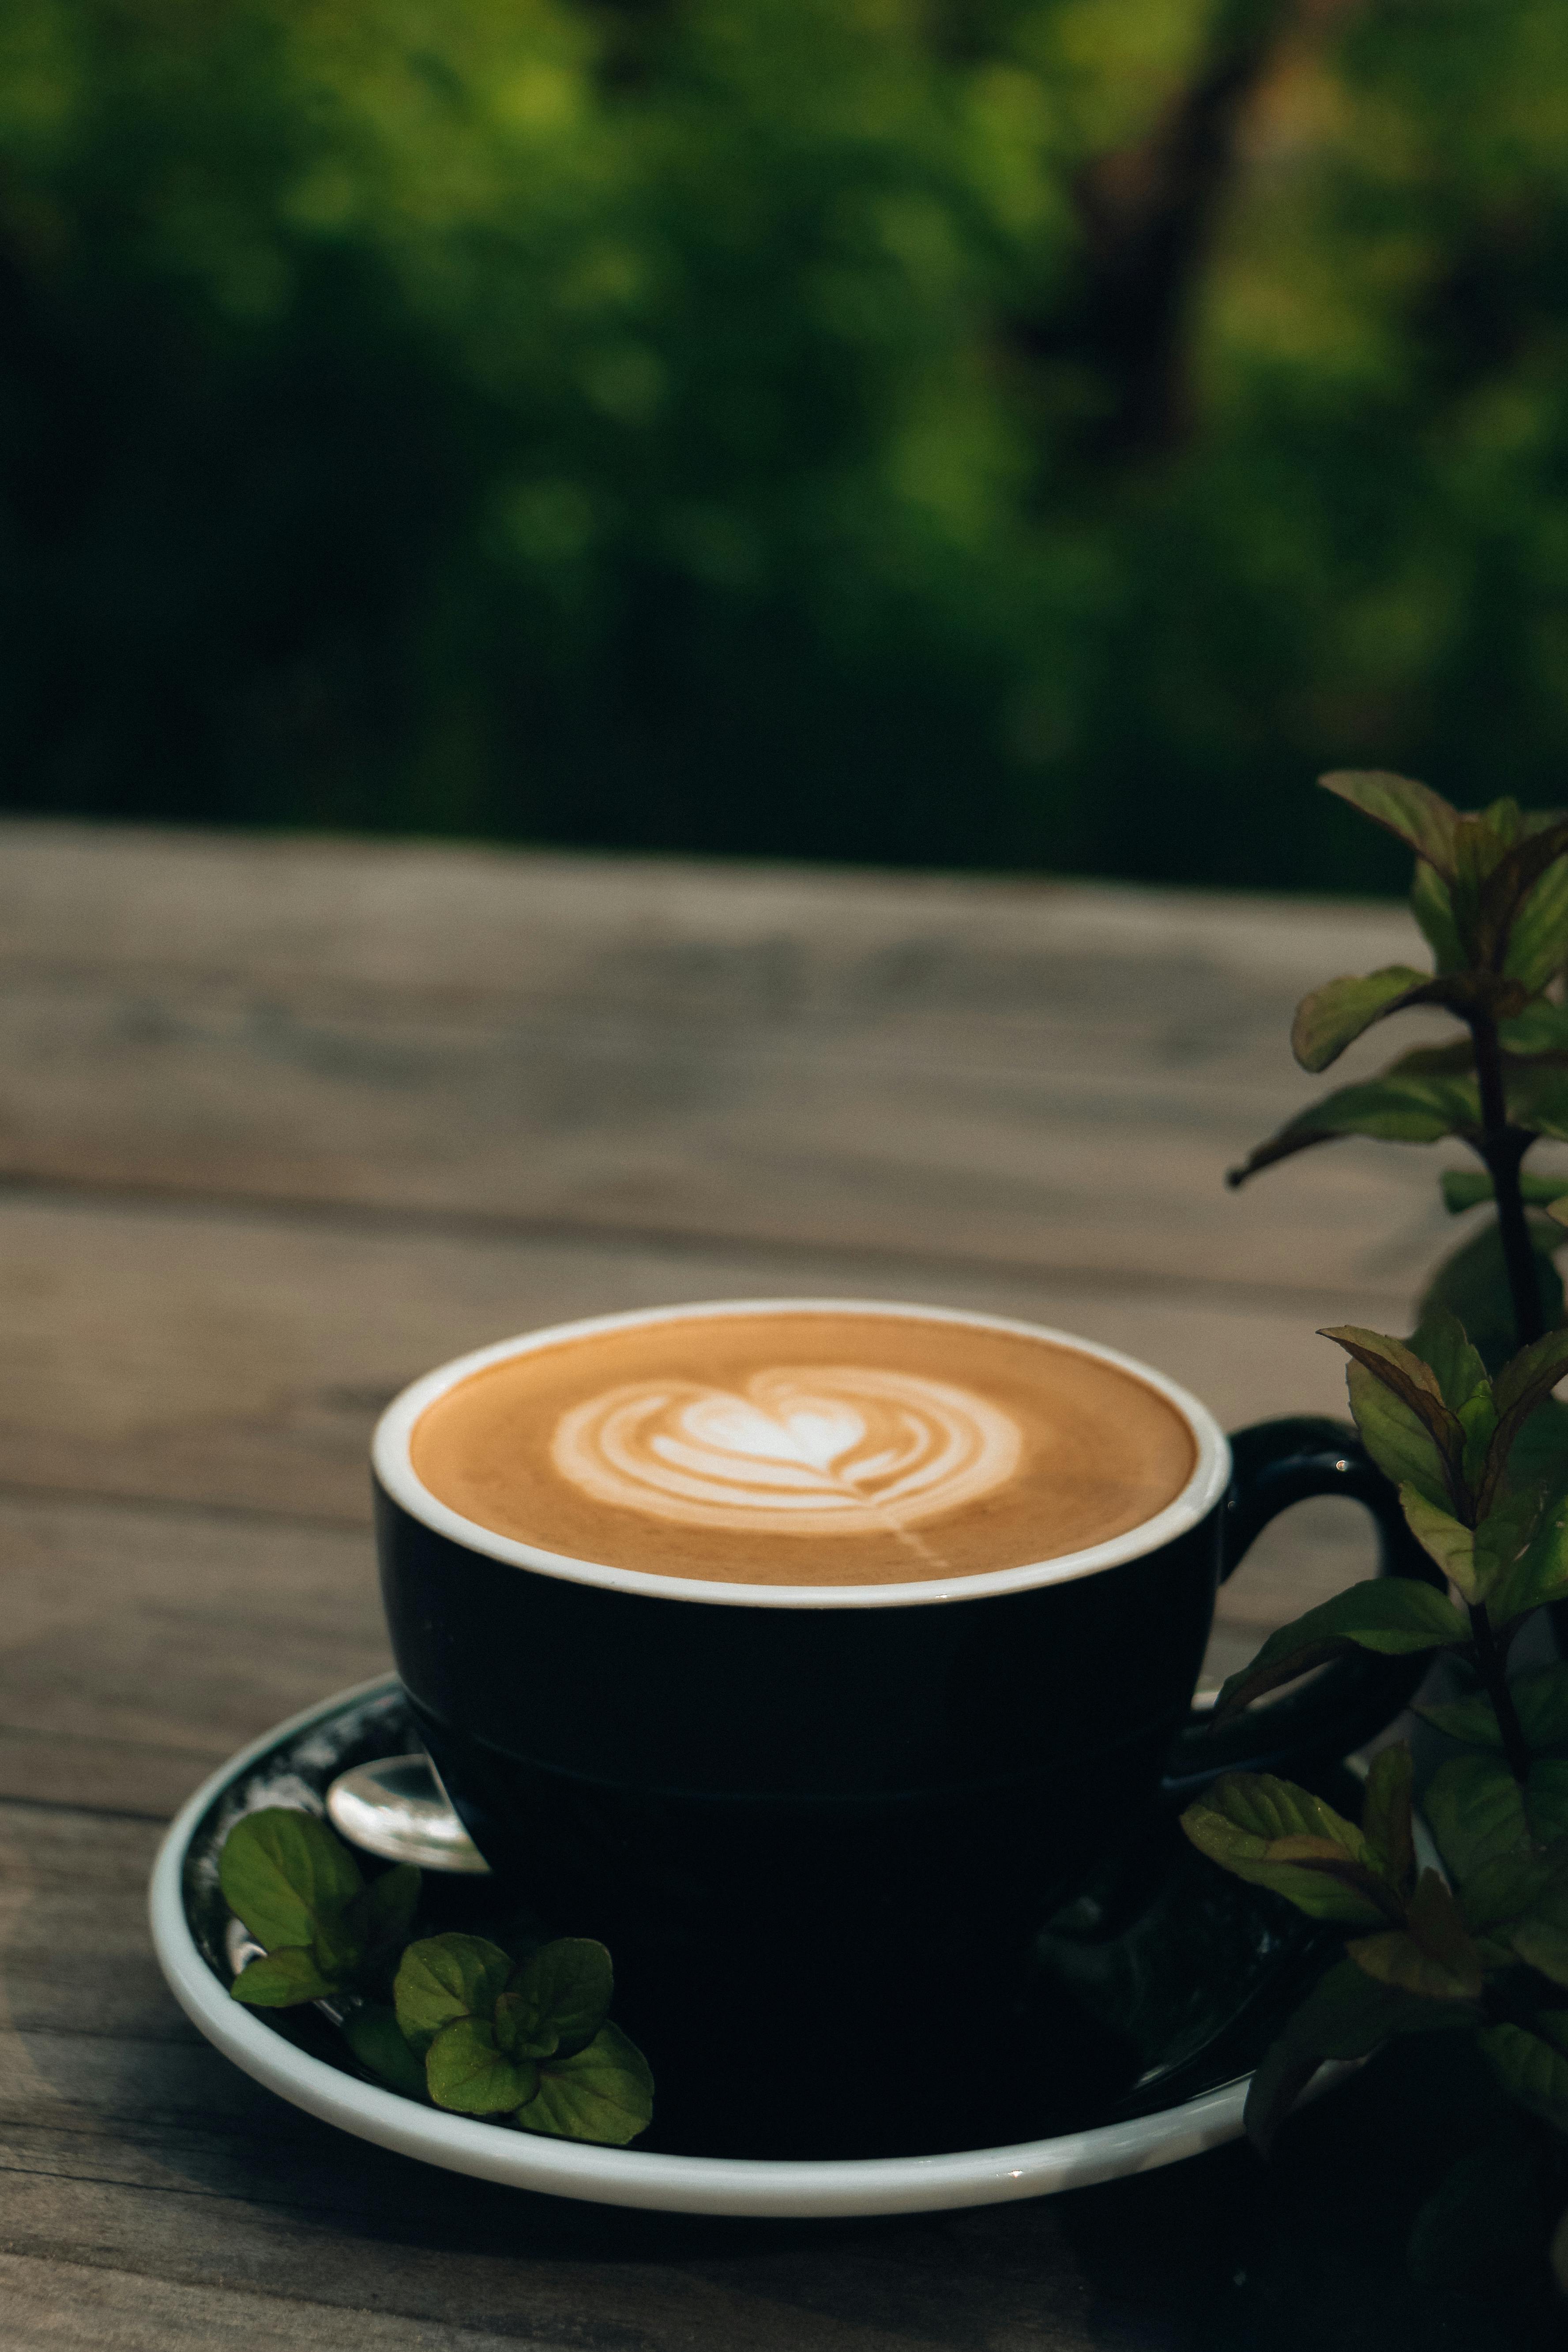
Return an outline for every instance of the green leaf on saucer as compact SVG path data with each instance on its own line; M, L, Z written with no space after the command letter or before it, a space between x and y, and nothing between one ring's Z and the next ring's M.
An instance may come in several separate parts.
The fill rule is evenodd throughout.
M616 2026L605 2022L587 2045L571 2056L553 2058L540 2067L538 2093L519 2109L516 2120L526 2130L612 2146L626 2146L647 2127L652 2116L654 2087L652 2074L642 2053Z
M1537 2013L1538 2032L1510 2023L1489 2026L1479 2034L1478 2042L1510 2096L1527 2110L1568 2134L1568 2060L1561 2044L1565 2036L1563 2011Z
M426 2097L426 2069L400 2030L394 2011L384 2004L365 2002L351 2009L342 2021L342 2032L353 2053L363 2066L396 2092L416 2100Z
M472 2115L510 2113L533 2097L538 2083L538 2068L531 2060L512 2060L500 2052L490 2023L476 2016L465 2016L445 2026L431 2042L426 2053L426 2082L431 2099L443 2109Z
M363 1880L350 1852L324 1821L296 1809L268 1808L244 1816L228 1832L220 1858L220 1886L230 1909L267 1950L310 1945L327 1926L341 1923L345 1907L362 1889Z
M1230 1676L1223 1685L1211 1720L1219 1722L1255 1697L1286 1683L1334 1656L1357 1647L1385 1654L1408 1654L1468 1642L1468 1621L1443 1592L1416 1578L1380 1577L1359 1583L1270 1635L1251 1664Z
M1181 1815L1181 1825L1193 1843L1233 1874L1284 1895L1310 1916L1365 1927L1384 1927L1401 1914L1398 1898L1382 1877L1379 1860L1361 1831L1309 1791L1273 1776L1238 1773L1224 1776Z
M510 1956L488 1939L453 1932L411 1943L405 1952L395 1978L394 1993L397 2022L415 2051L426 2052L437 2034L458 2020L475 2016L488 2021L513 1969Z
M543 2058L570 2055L591 2042L606 2017L613 1992L611 1955L601 1943L583 1938L560 1938L537 1948L521 1961L496 2005L496 2027L499 2044L513 2055Z
M348 1906L348 1922L369 1962L388 1958L406 1943L421 1892L421 1874L415 1865L401 1863L379 1874Z
M309 1948L283 1948L250 1961L231 1984L231 1997L250 2006L289 2008L326 1997L337 1989L336 1979L323 1974Z

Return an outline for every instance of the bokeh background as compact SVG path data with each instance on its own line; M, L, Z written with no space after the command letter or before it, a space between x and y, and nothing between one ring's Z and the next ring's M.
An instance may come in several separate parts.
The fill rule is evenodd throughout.
M0 789L15 809L1364 890L1398 887L1402 856L1309 788L1327 765L1393 764L1473 803L1503 790L1559 801L1568 728L1568 10L1553 0L10 0L0 19Z

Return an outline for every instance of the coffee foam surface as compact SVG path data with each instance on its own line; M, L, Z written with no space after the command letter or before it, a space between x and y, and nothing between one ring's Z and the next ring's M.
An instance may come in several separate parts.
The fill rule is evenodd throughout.
M1194 1468L1195 1444L1184 1415L1135 1374L1049 1340L932 1318L807 1310L681 1318L572 1337L486 1366L428 1405L410 1439L414 1473L438 1501L496 1534L597 1565L713 1580L776 1585L888 1583L985 1573L1080 1550L1141 1525L1176 1499Z

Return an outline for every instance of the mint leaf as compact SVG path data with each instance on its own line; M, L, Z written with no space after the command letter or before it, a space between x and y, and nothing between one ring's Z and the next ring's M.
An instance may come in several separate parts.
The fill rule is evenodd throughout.
M1283 1895L1310 1916L1380 1928L1401 1912L1400 1900L1381 1876L1379 1860L1361 1831L1309 1791L1270 1775L1230 1774L1220 1780L1181 1815L1181 1827L1194 1845L1235 1875Z
M231 1984L231 1997L248 2005L263 2007L286 2007L299 2005L327 1997L338 1988L334 1979L323 1975L309 1948L285 1948L251 1960Z
M571 2056L551 2059L540 2067L538 2093L519 2109L516 2121L525 2130L614 2146L626 2146L646 2129L652 2117L654 2084L646 2058L618 2028L606 2022L588 2045Z
M1484 1361L1469 1340L1461 1321L1451 1312L1438 1307L1426 1316L1408 1343L1410 1351L1427 1365L1436 1381L1441 1397L1462 1420L1481 1398L1490 1401L1490 1382Z
M1528 994L1535 995L1548 986L1564 961L1564 940L1568 935L1568 859L1558 856L1523 893L1511 918L1507 952L1503 963L1504 973L1518 980Z
M1468 1642L1468 1621L1441 1591L1415 1578L1381 1577L1361 1582L1270 1635L1250 1665L1229 1677L1223 1685L1212 1718L1217 1724L1254 1698L1345 1651L1360 1647L1383 1654L1407 1654Z
M1456 1471L1463 1454L1464 1427L1444 1398L1436 1371L1402 1341L1363 1327L1325 1327L1319 1335L1334 1341L1415 1413L1429 1433L1445 1464Z
M1433 1776L1422 1809L1446 1864L1458 1883L1468 1906L1472 1877L1512 1856L1528 1860L1542 1849L1555 1847L1568 1836L1568 1760L1538 1758L1522 1791L1500 1755L1477 1752L1448 1761Z
M426 2084L436 2105L473 2116L510 2112L532 2098L538 2083L538 2068L531 2060L510 2060L499 2050L492 2026L476 2016L465 2016L444 2027L430 2042L426 2053Z
M412 2098L423 2100L426 2090L425 2068L403 2035L392 2009L384 2004L365 2002L353 2007L342 2019L341 2030L355 2058L367 2070L396 2092Z
M1490 1370L1500 1369L1515 1352L1516 1341L1507 1271L1497 1221L1489 1220L1437 1266L1418 1310L1423 1319L1441 1307L1454 1313ZM1563 1318L1563 1286L1550 1253L1562 1245L1562 1235L1538 1215L1528 1220L1534 1275L1544 1329L1554 1328Z
M1527 1419L1568 1372L1568 1328L1559 1328L1521 1351L1499 1373L1493 1386L1499 1422L1489 1452L1486 1486L1482 1489L1481 1508L1486 1509L1490 1495L1500 1484L1511 1449Z
M348 1906L348 1923L370 1964L388 1958L406 1943L421 1892L421 1874L416 1866L403 1863L381 1873Z
M1512 2023L1489 2026L1479 2032L1477 2042L1509 2095L1528 2111L1540 2116L1563 2133L1568 2133L1568 2059L1556 2044L1563 2028L1548 2026L1548 2012L1536 2020L1543 2031L1535 2033Z
M1472 1604L1480 1598L1477 1572L1475 1531L1446 1510L1434 1506L1410 1486L1399 1488L1399 1502L1411 1532L1445 1575Z
M1477 1084L1471 1076L1396 1067L1373 1081L1341 1088L1300 1113L1252 1151L1243 1164L1228 1171L1226 1181L1234 1189L1262 1169L1336 1137L1352 1134L1414 1143L1430 1143L1450 1135L1479 1136L1482 1124Z
M1482 1959L1447 1887L1436 1871L1424 1871L1407 1910L1405 1927L1349 1942L1346 1955L1368 1975L1398 1990L1436 2000L1477 2001L1485 1985Z
M570 2054L592 2042L607 2013L614 1990L610 1955L602 1944L584 1938L561 1938L539 1948L521 1963L496 2006L497 2034L500 2046L513 2055L541 2058Z
M1447 881L1453 878L1459 814L1451 804L1425 784L1389 771L1335 771L1319 778L1321 787L1351 804L1400 838Z
M1352 1360L1347 1366L1347 1389L1352 1415L1372 1459L1397 1488L1409 1486L1436 1508L1451 1508L1452 1492L1443 1456L1424 1421L1363 1365Z
M219 1863L220 1885L228 1907L267 1950L308 1946L327 1931L340 1930L347 1905L362 1891L363 1880L351 1853L325 1822L303 1811L269 1807L244 1816L228 1832Z
M1309 994L1297 1007L1290 1042L1298 1063L1312 1073L1321 1072L1373 1024L1403 1007L1442 996L1447 983L1412 967L1395 965L1360 978L1347 977L1328 983Z
M488 2021L512 1970L510 1956L487 1939L452 1932L413 1943L405 1950L396 1974L394 1994L397 2023L415 2051L426 2052L437 2035L452 2023L472 2016Z
M1373 1979L1347 1958L1330 1969L1290 2018L1254 2074L1243 2117L1248 2137L1265 2154L1289 2109L1324 2061L1364 2058L1394 2033L1473 2025L1480 2013L1472 2007L1441 2004L1404 1993Z
M1528 1745L1535 1754L1568 1742L1568 1664L1560 1664L1512 1679L1509 1689ZM1421 1706L1416 1710L1438 1730L1475 1746L1501 1751L1501 1736L1491 1703L1483 1692L1458 1701Z
M1379 1859L1384 1875L1397 1893L1407 1894L1414 1885L1415 1873L1413 1821L1414 1759L1408 1743L1399 1742L1382 1749L1372 1762L1365 1785L1361 1824L1363 1834Z

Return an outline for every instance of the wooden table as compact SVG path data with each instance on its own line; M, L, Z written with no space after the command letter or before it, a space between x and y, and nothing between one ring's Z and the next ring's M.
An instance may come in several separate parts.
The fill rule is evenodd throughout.
M367 1532L365 1444L377 1408L412 1375L460 1349L543 1321L651 1302L776 1294L909 1297L1026 1315L1127 1348L1189 1382L1230 1423L1342 1400L1337 1354L1311 1333L1325 1319L1399 1319L1443 1229L1426 1152L1336 1146L1227 1196L1221 1172L1308 1093L1284 1042L1292 1003L1315 980L1410 952L1401 912L1101 888L19 824L0 827L0 1517L5 1538L0 1696L0 2341L10 2352L297 2347L351 2352L526 2345L559 2352L878 2352L1294 2343L1311 2313L1302 2253L1278 2215L1280 2179L1321 2171L1358 2095L1327 2103L1268 2181L1244 2150L1068 2200L905 2221L784 2228L621 2215L459 2181L342 2137L256 2088L197 2039L162 1985L144 1929L143 1885L163 1820L216 1762L275 1720L386 1664ZM1259 1632L1355 1574L1363 1536L1325 1504L1296 1513L1227 1593L1215 1668L1247 1654ZM1275 2249L1238 2257L1240 2215Z

